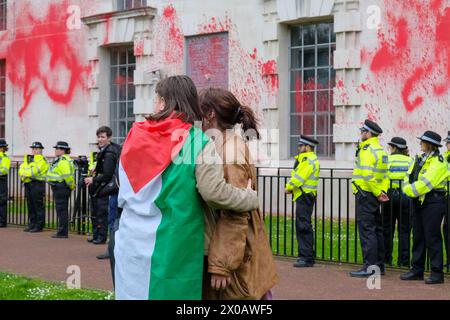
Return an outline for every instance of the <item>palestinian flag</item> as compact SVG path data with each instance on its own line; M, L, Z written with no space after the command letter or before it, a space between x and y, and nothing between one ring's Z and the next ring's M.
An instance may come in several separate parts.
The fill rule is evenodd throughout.
M204 217L202 207L202 200L196 189L195 168L195 160L208 141L207 136L198 128L174 118L170 118L160 122L148 121L134 124L123 147L120 163L119 176L120 181L119 206L123 208L119 229L115 236L115 287L116 299L165 300L194 300L202 298L202 285L204 242Z

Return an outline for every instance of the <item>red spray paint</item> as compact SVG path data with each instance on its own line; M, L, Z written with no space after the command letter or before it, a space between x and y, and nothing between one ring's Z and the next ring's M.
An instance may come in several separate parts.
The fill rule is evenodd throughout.
M17 10L21 13L17 17L15 23L16 29L15 37L7 47L6 51L0 53L1 57L6 59L8 68L7 75L13 86L22 92L23 104L19 111L19 117L22 118L37 90L43 88L52 101L67 107L72 100L77 86L83 89L87 87L87 75L90 70L89 66L82 65L78 56L79 47L71 41L71 36L66 26L67 16L66 12L69 3L66 1L49 5L45 16L41 19L34 18L32 9L26 3Z
M110 33L111 23L111 19L113 15L113 13L108 13L104 15L105 20L106 18L105 29L105 35L103 43L103 45L105 45L109 44L110 40Z
M270 60L268 61L262 65L262 76L266 78L270 82L271 88L271 89L275 91L278 89L279 85L277 70L277 64L275 60Z
M134 54L136 57L141 56L144 54L144 42L143 40L139 40L134 43Z
M370 69L375 76L376 92L389 88L399 96L407 113L413 112L425 104L427 100L437 98L449 92L450 88L450 7L444 8L442 0L412 0L407 2L399 0L385 0L384 5L386 25L378 34L380 45L372 59Z
M177 11L172 5L168 5L163 11L163 20L162 22L165 30L164 30L167 35L167 41L164 53L164 57L165 63L174 64L179 63L183 61L184 39L183 33L179 26L179 20L177 16Z

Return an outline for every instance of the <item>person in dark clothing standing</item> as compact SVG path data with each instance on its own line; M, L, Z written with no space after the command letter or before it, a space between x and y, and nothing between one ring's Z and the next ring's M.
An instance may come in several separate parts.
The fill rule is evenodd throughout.
M397 223L398 239L398 259L397 264L401 267L410 267L410 236L411 232L410 213L410 198L403 194L401 188L404 180L414 161L409 155L406 140L400 137L394 137L388 142L390 153L388 157L388 177L390 181L389 189L387 194L391 201L384 204L384 210L382 210L383 218L383 234L385 250L385 264L392 265L393 261L394 235Z
M446 268L449 269L450 267L450 254L449 249L450 245L449 234L449 227L448 222L450 214L450 201L448 197L450 197L450 177L447 183L447 209L444 218L443 227L444 239L444 243L447 255L447 259ZM443 157L444 155L444 160L446 160L448 165L448 169L450 172L450 131L448 131L448 135L446 139L444 139L444 140L446 144L447 151L444 152Z
M96 165L93 177L85 178L85 184L89 187L89 192L92 197L92 221L93 237L87 240L95 244L105 244L107 240L107 227L108 217L109 195L105 196L96 195L102 186L110 182L114 174L116 166L117 156L115 151L111 144L112 131L109 127L103 126L96 131L99 150L96 160Z
M8 145L6 141L2 139L0 142L0 228L4 228L7 227L7 212L8 190L8 176L10 168L10 159L6 153L8 149Z
M97 259L103 260L104 259L110 259L114 260L113 253L112 255L109 248L111 241L114 242L114 229L116 219L118 219L118 192L113 194L109 196L108 219L108 225L110 237L108 245L108 249L103 253L97 256ZM115 150L116 156L116 164L115 173L118 178L118 169L120 156L122 147L118 144L111 142L111 147ZM113 269L113 264L111 264L111 268Z

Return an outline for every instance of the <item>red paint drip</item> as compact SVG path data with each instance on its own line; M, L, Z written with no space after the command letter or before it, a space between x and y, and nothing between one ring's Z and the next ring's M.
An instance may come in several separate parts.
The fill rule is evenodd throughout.
M302 88L302 81L300 77L301 76L297 74L295 81L295 85L296 91L295 95L296 107L296 112L299 113L303 112L302 99L303 101Z
M137 56L142 56L144 53L144 42L143 40L141 41L136 41L134 45L134 55Z
M390 67L395 64L401 54L401 51L407 47L408 41L408 32L409 32L407 23L405 19L399 19L394 25L396 32L395 43L392 47L387 41L383 41L381 47L375 55L372 62L371 67L371 71L377 72Z
M77 54L80 49L71 43L66 25L67 15L65 14L68 1L57 4L50 4L45 17L39 20L33 17L33 11L26 6L20 9L21 15L15 20L16 30L15 39L11 42L2 56L6 57L8 64L8 78L15 87L22 91L23 104L19 110L19 117L22 118L37 90L42 87L52 101L65 106L69 105L73 98L76 87L87 88L85 75L90 71L89 66L84 66L80 63ZM60 78L62 74L68 83L62 83Z
M262 65L262 76L270 79L271 87L273 90L277 90L279 86L278 76L277 71L277 64L275 60L270 60L268 61Z
M105 31L105 36L103 44L105 45L109 43L110 41L109 37L110 33L111 22L111 18L113 15L113 13L108 13L104 16L106 20Z
M168 28L168 40L169 42L165 48L164 57L165 62L169 64L174 64L179 63L183 60L184 40L184 36L182 31L180 27L178 27L178 19L176 9L172 5L168 5L163 11L163 22Z
M438 61L441 60L444 67L446 73L445 78L441 84L434 84L434 92L437 96L441 96L445 94L450 88L450 8L447 8L445 11L443 16L439 16L437 23L436 32L436 57Z
M425 69L423 68L417 68L413 74L406 82L404 88L402 92L402 97L404 105L407 111L412 111L418 106L423 103L423 99L424 100L422 96L415 97L411 102L410 97L414 88L414 85L422 79L425 73Z

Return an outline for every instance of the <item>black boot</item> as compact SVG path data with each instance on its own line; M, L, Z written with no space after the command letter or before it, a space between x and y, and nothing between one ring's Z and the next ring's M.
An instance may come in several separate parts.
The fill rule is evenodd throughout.
M418 280L423 280L424 278L423 274L418 273L413 271L409 271L409 272L402 274L400 277L401 280L409 281Z

